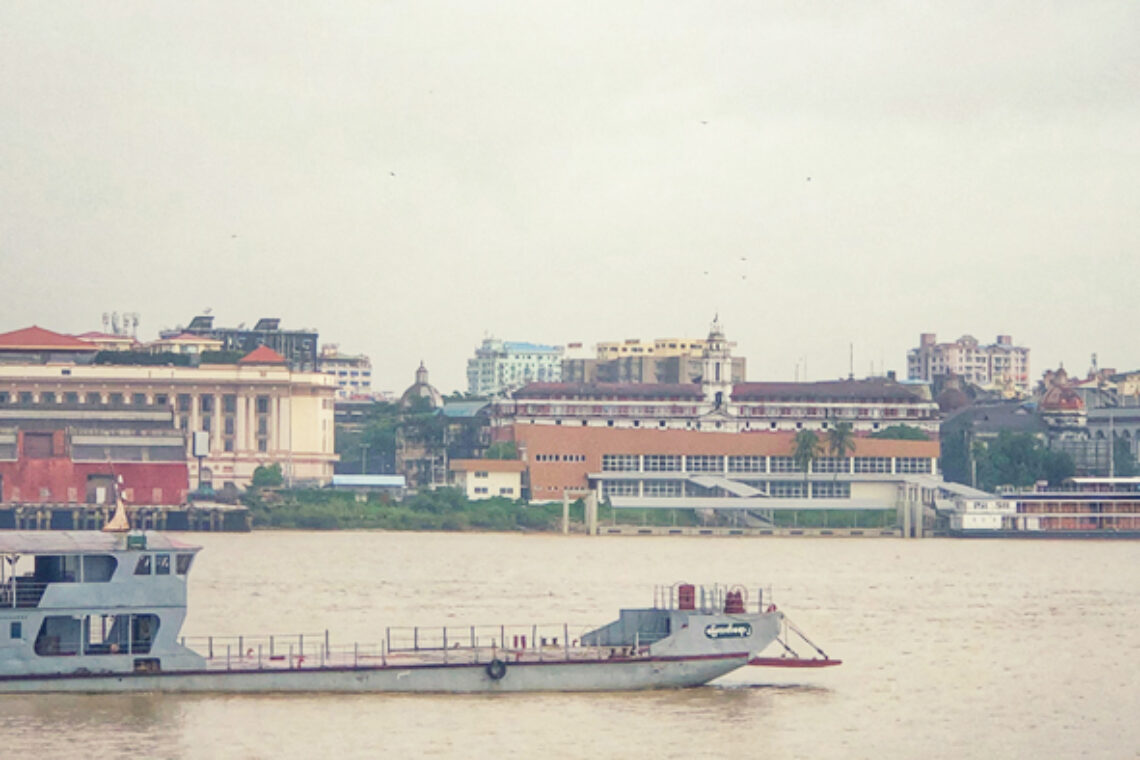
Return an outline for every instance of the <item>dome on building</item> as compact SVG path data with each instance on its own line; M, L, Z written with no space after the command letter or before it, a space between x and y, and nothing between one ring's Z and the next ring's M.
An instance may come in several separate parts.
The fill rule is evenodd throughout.
M1042 396L1038 405L1039 410L1044 413L1053 412L1078 412L1084 409L1084 404L1077 392L1068 386L1052 385Z
M428 382L428 371L422 361L415 375L415 383L408 388L401 396L400 405L405 408L411 407L419 399L427 399L432 408L439 408L443 406L443 398L440 392Z

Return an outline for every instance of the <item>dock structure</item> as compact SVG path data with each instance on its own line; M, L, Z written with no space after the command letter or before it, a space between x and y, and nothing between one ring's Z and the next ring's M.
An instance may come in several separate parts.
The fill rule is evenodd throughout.
M131 525L141 530L220 532L249 532L252 527L252 516L245 506L211 502L193 502L179 505L130 505L126 507ZM110 518L113 511L112 505L83 503L0 503L0 530L100 530Z

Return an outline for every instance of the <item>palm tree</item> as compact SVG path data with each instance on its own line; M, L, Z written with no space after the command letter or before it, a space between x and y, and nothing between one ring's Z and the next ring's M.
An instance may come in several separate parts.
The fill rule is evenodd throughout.
M793 447L792 458L796 465L801 468L804 473L805 496L810 496L808 489L808 478L811 464L822 452L822 444L817 432L805 429L798 432L793 441Z
M848 422L840 422L827 431L827 447L832 456L842 459L854 452L856 445L852 424Z

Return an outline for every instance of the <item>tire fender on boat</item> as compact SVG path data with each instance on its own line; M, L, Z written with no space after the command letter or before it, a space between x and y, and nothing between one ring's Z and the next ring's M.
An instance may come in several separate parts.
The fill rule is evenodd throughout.
M485 669L487 674L491 679L496 681L502 679L506 674L507 668L507 664L501 660L496 658L493 659L487 664Z

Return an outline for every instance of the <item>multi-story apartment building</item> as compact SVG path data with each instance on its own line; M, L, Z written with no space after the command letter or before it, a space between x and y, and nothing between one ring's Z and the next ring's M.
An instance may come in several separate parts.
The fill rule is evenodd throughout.
M1029 365L1029 349L1013 345L1011 335L998 335L995 343L990 345L980 345L976 338L966 335L951 343L937 343L935 333L922 333L920 337L920 345L908 352L908 379L931 382L940 376L956 375L978 386L1006 388L1026 393L1030 390Z
M222 340L222 350L247 353L262 345L267 346L282 356L294 371L315 372L319 367L318 344L318 333L314 330L281 330L279 318L261 318L251 330L240 325L236 328L214 327L212 315L200 315L193 318L187 327L159 332L162 339L174 338L184 334L200 336Z
M562 346L544 345L525 342L513 342L487 338L475 352L475 356L467 361L468 393L479 396L497 395L532 382L558 382L561 378L561 362L564 350Z
M372 365L369 357L365 355L352 355L340 354L337 344L327 344L321 347L320 362L320 372L334 378L337 386L337 399L345 399L370 397L372 393L371 381L372 377Z
M41 330L34 340L22 339L24 352L34 349L50 357L51 361L20 362L0 361L0 405L58 407L83 418L102 419L120 409L174 416L179 435L185 435L184 460L190 463L191 482L198 487L198 460L193 457L190 433L205 432L210 451L201 461L202 482L212 482L215 487L248 485L256 466L279 462L288 481L324 484L330 481L336 457L334 446L334 380L324 374L292 371L278 353L261 346L236 364L189 366L98 365L73 361L67 354L72 338ZM75 353L80 362L87 361L82 353ZM0 339L0 353L4 353L4 341Z

